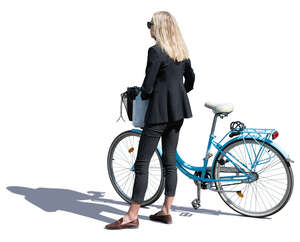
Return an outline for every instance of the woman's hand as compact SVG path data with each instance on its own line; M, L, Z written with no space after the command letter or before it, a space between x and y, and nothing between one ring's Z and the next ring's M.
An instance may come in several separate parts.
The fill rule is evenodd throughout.
M151 95L150 95L146 92L143 90L143 87L141 90L141 96L142 100L144 100L149 99Z

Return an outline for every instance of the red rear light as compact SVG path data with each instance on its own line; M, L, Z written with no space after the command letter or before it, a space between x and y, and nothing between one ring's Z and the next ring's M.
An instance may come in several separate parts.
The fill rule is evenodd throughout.
M273 140L277 138L279 134L277 130L272 133L272 138Z

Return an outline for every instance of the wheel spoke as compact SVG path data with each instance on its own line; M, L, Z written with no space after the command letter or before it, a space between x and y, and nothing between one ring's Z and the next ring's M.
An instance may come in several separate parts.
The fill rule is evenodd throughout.
M228 205L240 213L256 217L261 216L266 216L279 210L283 201L288 197L292 180L286 164L281 155L278 155L278 151L272 148L272 146L266 143L262 144L260 140L245 139L245 143L241 140L236 140L227 146L224 151L226 153L232 153L236 158L253 172L257 170L257 179L254 181L245 182L245 185L238 186L241 184L230 186L231 190L240 190L243 196L241 197L237 194L233 192L224 192L225 188L226 182L216 182L216 188L220 190L219 194ZM214 176L218 178L222 177L221 167L229 168L234 166L230 161L221 166L218 162L216 165L214 171ZM254 162L251 170L251 159ZM260 166L259 161L263 161ZM232 173L233 177L236 173ZM227 175L231 173L226 173Z
M123 135L118 136L111 145L108 163L108 169L115 189L118 190L120 196L121 196L128 201L131 199L135 178L135 173L132 169L136 160L136 158L139 146L140 134L133 132L129 131ZM148 201L155 199L154 195L155 196L160 196L163 190L163 185L162 166L162 162L160 157L157 151L155 151L149 165L148 170L148 184L144 199Z

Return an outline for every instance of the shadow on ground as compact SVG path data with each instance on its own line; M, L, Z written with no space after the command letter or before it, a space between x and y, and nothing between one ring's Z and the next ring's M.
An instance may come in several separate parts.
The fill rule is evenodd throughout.
M32 188L17 186L9 186L7 188L10 192L24 196L24 199L47 212L55 212L59 210L68 212L96 219L106 223L111 223L116 220L100 214L103 212L107 212L123 216L127 213L128 208L130 204L124 201L120 201L104 198L105 192L100 192L90 191L86 194L68 189L50 188ZM179 216L185 216L189 217L195 214L223 215L236 216L240 216L242 215L223 212L219 210L199 209L196 210L191 207L191 208L173 205L171 209L174 212L180 212ZM152 204L141 208L141 210L153 207L161 210L162 205L156 205ZM121 205L126 206L126 210L122 210L114 207L113 205ZM139 215L139 219L149 220L148 216ZM86 200L92 201L101 203L86 202Z

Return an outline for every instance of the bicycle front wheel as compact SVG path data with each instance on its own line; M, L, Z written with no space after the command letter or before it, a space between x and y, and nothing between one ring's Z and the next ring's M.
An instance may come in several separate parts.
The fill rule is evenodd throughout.
M291 196L293 188L293 174L289 163L277 149L271 145L258 140L248 139L237 140L224 147L223 152L231 158L230 154L234 155L241 163L236 162L235 164L242 168L245 166L249 168L255 177L253 181L233 182L216 182L215 184L219 194L223 201L231 208L241 214L253 217L264 217L269 216L277 212L285 206ZM225 176L234 176L243 175L237 168L220 153L216 159L213 172L215 178L218 179ZM257 165L253 167L252 165L256 159Z
M134 165L136 158L141 134L130 130L122 133L115 138L111 145L108 153L107 162L107 167L109 176L113 186L116 191L121 197L123 199L129 203L131 202L132 195L135 176ZM148 184L144 199L140 206L145 206L154 203L161 195L164 189L165 185L165 179L163 175L163 166L162 162L161 157L157 149L156 149L150 161L148 173Z

